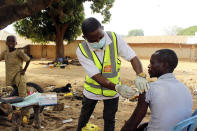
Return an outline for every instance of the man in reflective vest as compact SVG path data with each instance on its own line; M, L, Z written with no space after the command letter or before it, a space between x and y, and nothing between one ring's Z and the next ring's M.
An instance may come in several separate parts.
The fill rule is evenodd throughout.
M77 131L81 131L82 128L85 127L88 122L90 117L94 110L95 106L99 100L104 100L103 120L104 118L104 131L114 131L115 123L115 115L118 109L119 93L122 97L129 98L136 94L136 90L126 85L121 85L120 80L120 73L119 73L121 62L118 58L120 56L124 59L131 62L133 68L137 75L136 84L137 89L141 93L147 91L149 87L147 81L143 72L142 66L134 51L133 51L121 37L113 32L104 32L103 28L98 20L92 17L85 20L82 24L82 30L85 41L79 44L76 53L79 61L85 70L87 74L85 78L82 106L81 112L78 123Z

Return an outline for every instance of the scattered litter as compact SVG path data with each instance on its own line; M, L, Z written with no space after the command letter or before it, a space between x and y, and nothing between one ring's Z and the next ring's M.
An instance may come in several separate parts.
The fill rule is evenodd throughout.
M75 104L75 106L81 106L79 104Z
M64 108L70 108L70 106L65 105Z
M49 68L52 68L50 69L54 68L54 64L49 64Z
M70 64L69 66L68 64L67 69L70 70L71 68Z
M53 111L63 111L64 109L64 103L60 103L58 104L53 107Z
M72 96L73 95L71 91L70 93L67 93L63 95L65 96Z
M45 88L50 89L56 88L55 87L55 85L52 85Z
M67 65L66 64L62 64L61 63L60 68L64 69Z
M84 98L77 93L77 92L73 92L73 99L82 100Z
M89 123L87 124L86 125L86 126L82 128L82 131L99 131L99 127L96 125Z
M196 87L193 91L193 94L196 95L197 95L197 89Z
M74 96L73 98L78 100L82 100L84 98L80 96Z
M62 122L63 124L67 123L72 122L73 119L71 117L70 119L64 120Z
M69 64L67 55L65 58L57 58L55 61L51 62L48 63L50 69L51 68L55 68L53 67L60 68L64 68Z
M22 120L23 124L27 124L28 122L28 120L27 116L23 116Z
M94 115L90 115L92 116L89 118L94 119L95 118Z
M9 96L12 91L13 91L13 87L9 86L5 87L0 87L0 97L5 97Z
M81 65L78 59L73 59L73 61L72 59L70 63L69 61L69 64L78 66L82 66Z
M48 106L44 108L44 109L48 111L52 109Z
M45 63L42 62L37 64L35 63L33 64L37 65L47 65L49 64Z

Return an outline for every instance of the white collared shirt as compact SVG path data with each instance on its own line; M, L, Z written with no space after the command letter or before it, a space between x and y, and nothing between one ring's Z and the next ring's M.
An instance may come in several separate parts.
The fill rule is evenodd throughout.
M86 72L89 77L91 77L101 72L99 70L96 66L93 61L85 57L80 50L78 46L76 53L79 61L81 65L82 65ZM131 49L129 45L125 42L123 38L116 34L118 47L118 56L120 56L124 59L128 61L129 61L136 56L135 52ZM104 49L97 49L99 50L93 49L88 43L88 46L91 51L95 51L95 52L101 63L103 63L104 52L106 48L106 46L112 43L112 41L109 36L108 36L106 32L104 32L104 35L106 39L106 42L103 48ZM87 91L84 89L83 93L87 98L97 100L102 100L115 98L119 96L119 94L113 97L106 97L102 95L96 95L92 93Z
M149 105L151 112L151 118L148 126L147 131L168 131L179 122L191 116L192 112L192 104L193 104L192 100L192 96L189 90L186 86L176 79L174 75L172 73L168 73L159 77L157 81L150 83L150 88L147 92L146 95L146 99L145 101L150 104Z

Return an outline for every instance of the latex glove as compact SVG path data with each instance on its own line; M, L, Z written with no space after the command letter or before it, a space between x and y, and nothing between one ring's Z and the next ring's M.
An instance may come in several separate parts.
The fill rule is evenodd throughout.
M126 85L121 85L117 84L115 87L115 89L122 97L126 98L130 98L136 95L137 91L137 90Z
M139 76L137 76L135 83L136 87L140 93L147 92L149 89L150 88L147 80L146 79L146 78Z

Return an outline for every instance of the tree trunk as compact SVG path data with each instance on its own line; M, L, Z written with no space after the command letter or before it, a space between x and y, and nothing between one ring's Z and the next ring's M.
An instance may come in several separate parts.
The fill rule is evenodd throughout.
M64 32L58 32L60 33L56 33L56 58L60 57L63 58L64 56L64 49L63 38L62 33Z
M63 42L64 38L64 34L68 26L68 24L66 24L62 26L55 26L56 28L56 58L60 57L63 58L64 56L64 46Z
M17 4L16 1L17 0L11 0L7 1L3 0L0 0L1 5L0 6L0 30L4 28L8 25L14 22L24 18L32 15L38 12L43 9L44 9L50 5L55 1L56 2L60 0L27 0L29 1L21 4Z

